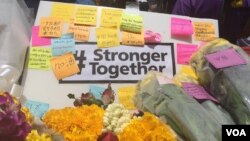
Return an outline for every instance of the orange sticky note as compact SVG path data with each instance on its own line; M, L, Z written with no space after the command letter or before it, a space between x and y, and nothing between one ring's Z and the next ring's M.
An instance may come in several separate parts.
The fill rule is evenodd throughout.
M118 33L118 30L117 29L105 28L99 28L97 29L96 30L97 46L101 48L110 47L118 47L120 44Z
M97 7L82 6L78 6L76 10L74 23L77 24L92 25L96 25L97 17Z
M194 37L195 35L195 40L200 41L207 41L215 37L215 28L213 23L209 22L193 22L194 26L194 30L195 32Z
M74 40L75 38L76 42L80 42L84 41L85 42L89 40L90 28L91 27L79 25L75 25L74 22L71 21L73 20L72 18L69 24L69 27L67 33L74 33Z
M62 35L62 31L63 21L59 19L51 17L42 17L40 20L40 25L39 36L42 37L61 37Z
M61 56L55 57L51 59L51 63L53 71L57 79L59 80L72 75L78 73L80 71L78 65L77 66L76 61L72 53L67 53Z
M122 44L127 45L132 45L143 46L144 44L144 32L141 32L141 34L134 33L128 32L123 31L122 34Z

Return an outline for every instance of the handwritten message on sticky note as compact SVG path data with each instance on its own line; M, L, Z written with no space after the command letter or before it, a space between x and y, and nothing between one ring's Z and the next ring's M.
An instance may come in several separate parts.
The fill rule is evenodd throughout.
M77 6L76 11L74 23L77 24L92 25L96 25L97 17L97 7L80 6L79 6Z
M39 37L39 26L33 26L32 29L32 46L44 46L52 44L51 43L51 39L49 38L45 38Z
M158 76L156 77L158 81L158 82L160 85L167 84L174 84L173 80L170 79L164 76Z
M214 53L206 55L205 58L217 69L228 67L240 65L247 64L246 60L234 49L232 48L228 48L230 49L227 49Z
M63 21L68 22L69 22L70 18L72 18L74 15L74 8L75 8L73 4L69 4L57 3L53 3L52 6L51 13L51 17L60 18L58 19L63 19Z
M52 39L52 45L51 47L52 51L52 55L55 56L61 55L67 52L70 52L75 53L75 40L72 38L59 38L57 39Z
M194 30L192 25L192 21L190 20L178 18L172 17L171 20L171 35L184 36L189 36L193 34Z
M215 98L208 94L206 90L201 86L193 83L188 83L184 82L186 83L182 83L182 86L185 92L189 95L193 97L198 100L211 100L215 102L218 102Z
M28 68L32 69L45 70L50 70L50 60L52 56L51 51L51 49L49 48L45 48L31 47L29 53L29 57Z
M96 99L101 99L102 95L102 94L106 88L93 85L91 86L90 87L90 93L93 94Z
M122 44L126 45L130 45L143 46L145 44L144 39L144 32L141 32L140 34L128 32L123 31L122 34Z
M75 26L74 33L74 37L77 42L81 42L82 41L87 42L89 40L90 28L86 26Z
M120 45L118 33L118 30L116 29L103 28L99 28L97 29L96 30L97 46L101 48L110 47L116 47Z
M207 41L215 37L215 28L213 23L207 22L193 22L194 26L194 30L195 32L194 37L195 35L195 40L200 41Z
M143 24L142 16L137 15L123 14L122 15L121 22L120 26L121 30L131 32L137 33L141 33L142 32Z
M136 93L136 86L128 86L126 87L122 87L118 88L118 92L119 102L124 105L124 107L130 110L136 109L134 105L133 99Z
M49 104L41 102L39 102L31 100L27 100L24 105L27 107L32 114L33 115L37 117L42 118L44 114L48 111L49 107Z
M39 36L42 37L61 37L62 35L62 28L63 24L62 20L56 18L50 17L43 17L40 19L40 23Z
M189 63L191 55L198 50L198 46L197 45L189 44L177 44L177 63L180 64L187 65Z
M57 79L59 80L66 77L70 76L79 72L80 71L78 65L77 66L76 61L72 53L66 53L61 56L55 57L51 59L51 63L53 71Z
M118 9L104 8L103 7L101 13L100 26L103 27L113 27L115 28L120 26L120 23L122 14L122 10Z

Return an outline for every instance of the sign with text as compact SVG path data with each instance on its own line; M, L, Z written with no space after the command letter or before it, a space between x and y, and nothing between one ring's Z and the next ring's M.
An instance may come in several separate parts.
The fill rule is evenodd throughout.
M149 44L142 47L133 47L120 45L119 47L113 48L98 48L96 43L90 44L77 44L75 58L78 64L79 70L80 68L80 73L74 75L61 80L60 83L105 83L109 82L116 83L135 83L143 77L148 71L153 70L162 72L168 76L172 78L175 73L174 54L173 43L158 44L154 44L155 48L150 48Z

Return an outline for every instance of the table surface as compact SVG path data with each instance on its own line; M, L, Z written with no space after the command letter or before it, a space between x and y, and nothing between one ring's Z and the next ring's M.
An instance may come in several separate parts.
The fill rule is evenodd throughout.
M48 103L50 106L50 108L62 108L68 106L73 106L73 100L68 98L67 95L69 93L73 93L77 95L75 96L80 96L80 94L89 90L89 85L95 85L105 87L108 85L106 84L59 84L58 80L55 77L52 71L44 71L40 70L28 69L26 65L22 84L24 88L23 90L23 94L26 99L31 100ZM179 17L187 19L191 19L193 21L199 21L210 22L214 23L215 27L215 34L218 38L218 24L217 20L209 19L203 19L193 18L182 16L173 15L138 11L138 14L143 17L144 30L145 29L160 33L162 37L162 43L191 43L198 44L198 41L194 41L194 37L187 39L188 38L179 39L181 38L176 39L171 37L170 30L170 21L171 17ZM50 16L51 8L54 2L42 1L40 3L35 22L35 25L39 25L40 19L42 17L46 17ZM96 42L95 33L95 28L91 28L89 40L91 42ZM116 92L118 87L125 86L136 85L134 84L112 84L113 88ZM100 15L102 7L98 7L97 27L99 27L100 21ZM177 73L181 65L176 65ZM175 57L176 55L176 47L175 49Z

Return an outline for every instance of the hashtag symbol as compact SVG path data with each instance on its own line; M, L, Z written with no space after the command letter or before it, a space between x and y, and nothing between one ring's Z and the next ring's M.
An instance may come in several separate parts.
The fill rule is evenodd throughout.
M78 52L77 50L76 53L74 55L75 59L79 61L78 66L80 70L80 72L76 74L81 74L83 68L85 68L85 66L84 61L88 59L85 57L85 51L83 50L80 51L80 56L79 57L77 56Z

